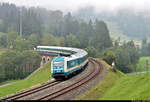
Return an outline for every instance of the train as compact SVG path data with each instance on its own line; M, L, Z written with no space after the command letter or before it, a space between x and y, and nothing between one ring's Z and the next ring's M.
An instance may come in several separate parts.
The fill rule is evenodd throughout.
M53 58L52 62L51 63L51 75L54 79L58 80L56 79L67 79L74 74L74 75L78 72L84 69L85 69L85 68L88 64L88 54L85 50L77 48L66 47L50 46L38 46L37 48L41 51L53 52L53 53L57 54L57 56Z

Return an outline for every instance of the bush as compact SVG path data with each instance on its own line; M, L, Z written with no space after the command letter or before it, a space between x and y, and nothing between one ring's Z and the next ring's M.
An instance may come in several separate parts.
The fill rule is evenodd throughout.
M132 42L129 43L128 41L128 43L123 45L123 46L111 48L112 49L106 49L108 50L104 51L103 56L103 60L104 60L109 64L111 65L113 60L114 61L115 61L116 68L120 70L125 73L132 72L134 71L134 67L135 68L137 63L139 59L139 53L132 43Z
M87 48L84 49L89 53L87 54L91 57L97 57L98 55L98 50L92 46L88 46Z
M105 52L104 50L103 57L104 62L105 60L110 66L114 60L115 63L116 61L116 55L113 51L107 50Z
M40 66L41 59L39 54L37 52L31 51L15 52L17 51L8 51L6 52L1 55L0 56L0 80L18 79L20 79L24 78L32 72L37 68Z

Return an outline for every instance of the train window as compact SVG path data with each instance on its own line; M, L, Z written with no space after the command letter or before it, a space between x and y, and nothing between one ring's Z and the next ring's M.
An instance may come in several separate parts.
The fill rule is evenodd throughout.
M75 61L72 61L71 64L72 67L75 66L76 62L75 64Z
M76 60L71 60L73 61L68 61L67 64L67 68L70 68L75 66L76 64Z
M70 68L70 64L68 60L67 64L67 68Z
M64 61L60 61L58 62L53 62L53 66L64 66Z
M71 68L72 67L71 62L72 64L72 61L68 61L67 64L67 68Z
M80 60L80 63L82 63L82 57Z
M82 57L80 60L80 65L82 62Z
M75 63L76 61L76 65L78 65L78 59L76 59Z
M77 63L80 64L80 59L79 60L78 58Z

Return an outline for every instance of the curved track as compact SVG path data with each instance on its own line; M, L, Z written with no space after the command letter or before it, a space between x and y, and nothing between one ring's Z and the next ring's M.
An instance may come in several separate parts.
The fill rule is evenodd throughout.
M44 96L38 99L43 100L50 100L55 99L60 96L65 94L66 93L71 91L83 85L84 84L85 84L89 81L96 77L100 72L102 67L101 66L99 63L94 60L90 60L90 62L94 64L94 68L92 69L91 73L90 73L85 77L81 79L77 82L73 83L73 84L63 88L62 89L57 91ZM97 67L96 65L97 63Z
M60 83L62 83L57 81L53 81L48 83L47 83L38 87L25 91L19 93L8 97L1 99L4 100L15 100L25 96L30 95L34 93L38 92L44 89L51 87Z
M42 94L41 96L36 98L36 100L52 100L56 99L61 96L65 95L65 94L74 90L77 88L81 87L84 83L85 84L96 77L97 76L99 75L103 68L101 64L96 61L92 59L89 59L89 63L90 61L93 65L92 69L91 67L90 69L91 69L90 73L89 73L84 77L75 82L70 85L63 87L56 91L49 91L49 93L43 96ZM43 90L53 86L54 87L58 84L62 82L58 81L53 81L51 82L50 82L46 84L40 86L36 88L32 89L22 92L19 93L8 97L1 99L4 100L17 100L23 97L34 94L35 93Z

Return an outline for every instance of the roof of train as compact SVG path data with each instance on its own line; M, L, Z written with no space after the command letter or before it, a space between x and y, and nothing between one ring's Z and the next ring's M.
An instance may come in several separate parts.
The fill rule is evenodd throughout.
M51 46L37 46L37 48L43 48L54 49L58 50L56 49L61 50L70 51L75 52L77 53L75 53L70 56L75 57L80 57L84 56L88 54L85 50L77 48L67 47Z

